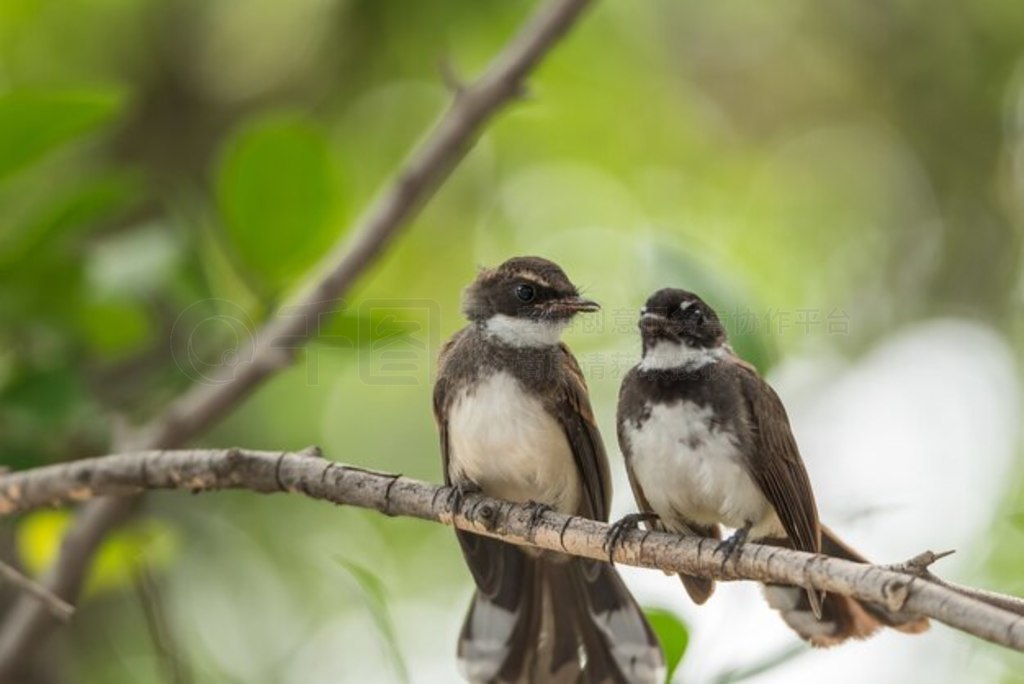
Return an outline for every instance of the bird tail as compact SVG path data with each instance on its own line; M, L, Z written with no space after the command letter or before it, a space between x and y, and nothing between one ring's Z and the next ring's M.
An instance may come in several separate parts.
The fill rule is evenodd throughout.
M678 575L692 601L699 605L705 604L713 593L715 588L715 581L709 578L702 577L683 574Z
M657 638L614 567L610 564L549 553L537 554L510 547L519 558L513 563L522 574L514 580L518 589L513 606L499 592L491 599L479 591L475 593L459 639L458 654L461 673L469 682L516 682L661 684L665 677L665 663Z
M696 604L701 605L705 603L713 593L715 588L715 581L709 578L682 574L678 574L689 596ZM718 524L703 526L690 522L686 526L690 532L699 536L715 539L721 539L721 529Z
M802 588L780 585L765 585L765 596L770 606L778 611L785 622L803 638L815 646L826 647L837 645L849 639L865 639L883 627L889 627L906 633L915 634L927 630L929 626L928 620L912 614L890 610L881 605L865 602L835 594L825 594L820 620L814 617L806 591ZM839 539L831 530L822 526L822 554L859 563L868 563L866 559Z

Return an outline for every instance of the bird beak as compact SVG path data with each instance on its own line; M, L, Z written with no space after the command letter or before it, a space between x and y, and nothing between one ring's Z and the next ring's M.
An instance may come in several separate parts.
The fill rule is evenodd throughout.
M640 311L639 328L644 332L654 332L662 330L668 323L668 318L659 312L649 310L645 308Z
M571 296L549 302L550 311L563 314L572 314L584 312L595 312L600 310L600 305L594 301L583 298L579 296Z

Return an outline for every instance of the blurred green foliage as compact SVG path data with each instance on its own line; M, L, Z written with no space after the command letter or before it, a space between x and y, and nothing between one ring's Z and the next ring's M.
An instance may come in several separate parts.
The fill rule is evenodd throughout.
M345 187L338 179L334 157L325 134L300 117L270 119L251 122L226 144L218 175L217 198L227 239L245 271L260 279L261 290L274 293L292 283L321 258L335 240L339 223L338 200Z
M428 394L436 343L460 326L459 291L477 270L518 252L554 257L605 307L599 323L581 321L568 335L590 380L599 419L610 437L618 377L636 360L635 309L654 288L675 284L703 292L725 316L736 349L766 371L785 354L825 348L856 355L906 323L938 315L966 315L1000 330L1021 349L1021 192L1024 187L1024 4L1016 0L965 2L803 0L716 2L606 0L531 78L531 97L500 117L431 204L347 298L332 321L313 321L324 339L303 352L298 365L271 381L204 441L274 449L321 443L330 457L434 480L440 479ZM118 421L144 421L192 382L206 382L238 361L239 342L294 294L442 109L447 97L437 69L443 58L466 76L479 72L534 3L528 1L317 0L228 2L132 0L5 0L0 5L0 464L21 468L104 452ZM449 532L436 526L253 496L153 497L149 511L160 522L111 538L96 570L93 595L57 646L67 682L158 682L157 658L129 582L131 563L155 544L170 604L165 608L199 681L427 680L451 676L451 648L470 584ZM1008 482L998 539L978 576L1020 593L1023 488ZM35 572L51 557L65 518L49 513L17 521L20 559ZM686 650L687 627L667 612L650 613L673 659ZM778 305L792 318L768 320L761 314ZM1024 682L1012 663L995 677ZM819 317L798 327L798 311Z
M109 122L119 110L120 99L116 94L100 89L74 91L34 90L24 89L4 93L0 98L0 149L4 150L0 162L0 180L78 136Z
M113 533L97 556L86 581L85 594L87 598L99 592L121 589L133 579L137 566L143 563L152 570L167 570L180 549L181 543L174 528L158 520L141 520ZM40 511L27 515L18 527L18 557L29 572L40 575L56 558L59 544L74 514L67 511Z
M658 637L665 655L667 670L667 680L671 681L673 675L684 655L689 641L688 631L684 623L674 614L666 610L649 608L645 610L645 614Z
M378 631L390 649L390 653L399 681L409 682L409 675L402 651L402 646L396 634L388 608L388 592L378 576L371 570L366 567L344 559L339 559L338 563L348 570L353 580L364 593L366 603L374 618Z

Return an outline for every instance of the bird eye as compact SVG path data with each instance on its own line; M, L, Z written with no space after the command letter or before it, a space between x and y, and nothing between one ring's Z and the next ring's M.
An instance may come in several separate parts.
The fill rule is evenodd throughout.
M703 326L706 321L706 315L701 306L692 306L689 310L685 312L685 317L698 326Z
M535 291L532 285L526 284L519 284L514 291L519 300L525 303L532 301L535 296Z

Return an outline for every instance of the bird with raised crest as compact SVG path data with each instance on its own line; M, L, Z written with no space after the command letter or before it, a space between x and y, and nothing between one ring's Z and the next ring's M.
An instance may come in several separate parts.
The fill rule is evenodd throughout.
M639 512L617 523L614 534L644 518L654 529L721 539L722 524L736 532L718 545L727 560L749 540L861 562L867 561L820 523L814 494L781 400L750 364L737 357L728 343L725 329L716 313L698 295L679 289L661 289L648 299L639 320L642 342L642 359L622 381L617 414L617 434ZM794 631L815 646L831 646L852 638L865 638L884 625L912 634L928 629L928 620L843 596L788 586L766 585L765 597ZM714 589L713 579L680 575L688 594L699 605L708 600Z

